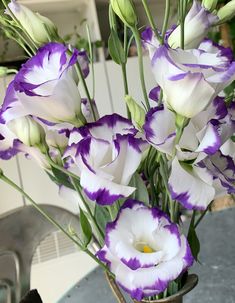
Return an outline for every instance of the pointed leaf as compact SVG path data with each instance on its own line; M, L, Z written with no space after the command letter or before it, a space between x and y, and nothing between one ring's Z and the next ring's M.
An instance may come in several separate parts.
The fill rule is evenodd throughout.
M80 223L83 234L83 238L84 246L87 247L87 246L90 242L92 238L92 229L90 224L85 214L81 208L80 209Z
M188 240L191 250L192 254L196 261L198 261L198 255L200 251L200 242L198 238L194 227L190 227L188 235Z
M143 126L145 122L145 117L146 115L144 110L131 96L127 95L126 97L125 95L125 100L129 110L131 114L132 121L134 122L138 129L141 129Z
M136 190L131 196L132 198L143 202L148 205L149 203L149 196L146 185L141 177L138 173L135 173L132 178L129 185L136 188Z
M127 63L126 62L126 58L124 50L121 42L116 32L112 29L111 28L111 33L108 42L109 53L113 61L119 65Z

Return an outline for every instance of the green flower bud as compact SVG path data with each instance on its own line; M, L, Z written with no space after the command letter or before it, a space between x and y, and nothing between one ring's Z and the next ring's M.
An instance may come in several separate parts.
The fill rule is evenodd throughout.
M231 19L235 16L235 0L231 0L233 1L228 2L226 5L219 9L218 14L217 12L217 17L218 15L220 21L219 22L219 23L223 23Z
M41 45L50 41L55 40L54 38L58 36L56 27L51 20L37 13L32 12L32 11L23 5L19 4L12 0L9 4L8 6L11 11L19 22L22 27L23 30L28 33L28 34L32 39L35 42L39 45ZM6 13L9 14L9 10L6 10Z
M28 146L35 146L39 147L45 143L45 132L42 126L34 120L30 116L27 116L23 117L17 118L9 122L8 122L7 126L17 137L21 142Z
M139 105L137 103L132 97L127 95L125 98L126 103L131 114L131 117L133 122L138 129L141 130L145 122L145 112L143 108Z
M6 67L0 66L0 77L3 77L7 75L7 73L8 69Z
M218 0L203 0L202 3L203 6L208 10L212 12L215 10L218 2Z
M123 22L125 24L130 27L132 27L136 26L137 22L137 17L134 6L132 0L109 0L111 1L111 5L113 10Z

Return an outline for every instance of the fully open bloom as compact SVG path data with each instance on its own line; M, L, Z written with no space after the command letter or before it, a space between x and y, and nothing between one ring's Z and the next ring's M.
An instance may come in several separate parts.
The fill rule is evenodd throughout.
M203 41L197 49L186 50L178 49L171 49L168 45L155 46L151 39L146 41L146 45L149 45L152 68L157 84L163 89L163 99L169 108L180 115L188 118L192 118L206 108L215 97L227 86L235 79L235 62L231 60L231 51L215 44L208 40Z
M193 4L185 19L184 43L184 49L190 49L197 48L202 41L206 36L211 26L218 22L219 18L215 15L211 13L203 7L199 1L194 0ZM171 33L168 38L168 44L173 48L177 48L181 46L181 30L179 24Z
M77 172L80 177L80 183L88 197L93 200L102 205L108 205L114 203L118 198L127 197L134 192L135 188L128 186L131 178L139 166L142 158L142 152L146 145L144 140L134 137L137 131L130 121L118 115L114 114L102 118L96 122L88 124L84 127L75 130L70 134L69 146L66 151L64 157L72 157L75 164L70 169Z
M81 124L84 118L81 112L81 98L75 81L73 65L77 62L79 52L75 49L70 58L67 53L67 47L58 43L49 43L38 50L37 54L26 62L22 67L7 91L4 103L4 107L11 105L11 109L7 112L15 117L19 116L23 110L23 115L29 114L47 121L56 123L63 122L68 122L77 125Z
M140 300L144 297L161 293L167 288L168 284L179 276L183 272L193 264L193 258L188 243L185 236L181 234L178 226L170 221L166 214L156 208L149 208L139 201L131 200L127 200L122 207L116 220L106 225L105 245L97 254L100 259L108 265L111 271L115 274L115 278L119 285L135 299Z

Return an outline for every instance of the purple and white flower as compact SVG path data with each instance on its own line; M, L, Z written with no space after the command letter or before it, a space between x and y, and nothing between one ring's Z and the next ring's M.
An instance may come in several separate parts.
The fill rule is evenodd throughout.
M32 115L50 122L58 123L65 122L71 123L75 125L82 125L84 118L81 112L81 99L76 82L75 81L73 66L78 61L78 51L74 50L72 56L67 56L68 48L62 44L56 43L49 43L38 50L37 54L26 62L22 67L11 85L11 90L8 90L4 102L6 104L12 103L12 109L8 112L14 117L19 114L19 110L14 108L16 105L21 108L21 111L24 110L24 115ZM12 101L12 90L15 90L15 94L18 100L16 103Z
M133 126L130 121L115 114L101 118L101 119L94 123L91 123L84 127L75 130L71 133L69 141L69 146L66 151L64 157L71 157L76 165L69 168L80 175L80 182L87 196L92 200L102 205L108 205L113 204L118 198L127 197L133 193L136 188L128 186L131 178L138 168L142 158L142 152L146 145L145 141L139 138L135 138L136 130Z
M192 118L206 108L215 97L227 86L235 79L235 62L231 60L231 51L215 44L208 40L204 41L199 45L199 49L181 50L183 49L171 49L168 45L156 46L147 40L145 45L149 45L152 68L157 84L163 89L163 99L169 108L180 115L188 118Z
M148 297L163 292L171 281L175 280L178 276L189 268L193 263L193 258L187 241L185 236L181 234L178 226L170 221L166 214L156 208L148 208L141 202L133 200L127 200L122 207L116 220L106 225L105 245L97 254L100 260L106 263L109 267L119 285L135 299L139 301L144 297Z
M197 48L201 42L207 35L211 27L219 21L219 18L215 15L207 10L203 6L199 1L194 0L193 4L185 19L184 42L184 49L190 49ZM179 24L172 32L169 36L168 41L169 46L173 48L177 48L181 47L181 29Z

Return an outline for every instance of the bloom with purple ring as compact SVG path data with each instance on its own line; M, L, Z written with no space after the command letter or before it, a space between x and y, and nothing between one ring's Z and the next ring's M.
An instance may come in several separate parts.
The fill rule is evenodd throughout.
M68 47L59 43L48 43L39 49L35 56L34 56L25 63L15 77L12 86L16 92L16 95L21 105L27 114L43 119L51 123L60 123L67 122L76 125L82 125L84 118L81 112L81 99L74 74L74 66L78 59L79 52L75 49L70 56L68 53ZM6 95L4 103L8 104L13 102L12 99L12 91L8 90Z
M110 205L120 198L127 197L135 191L135 188L128 185L133 175L139 167L142 157L142 151L147 148L147 144L144 140L135 137L137 131L130 121L114 113L113 115L105 116L94 123L89 123L85 126L77 129L76 128L71 132L69 140L69 145L65 152L64 158L73 158L73 165L67 169L75 169L79 170L80 180L81 185L84 191L89 198L101 205Z
M107 264L114 275L118 284L135 299L139 301L145 297L158 294L164 291L170 282L176 279L179 275L193 265L193 258L187 241L185 236L181 234L178 226L170 221L167 215L155 208L151 209L146 206L141 202L133 200L127 200L121 208L115 221L107 224L105 236L105 245L97 254L101 261Z

